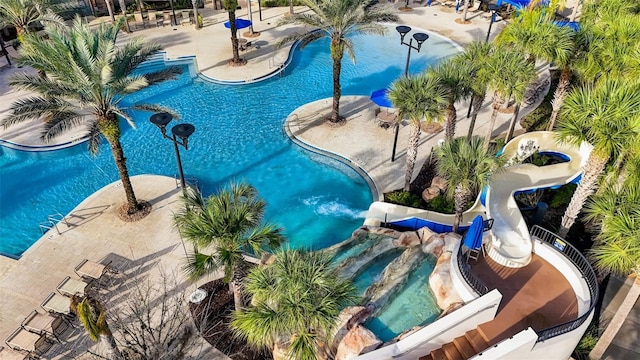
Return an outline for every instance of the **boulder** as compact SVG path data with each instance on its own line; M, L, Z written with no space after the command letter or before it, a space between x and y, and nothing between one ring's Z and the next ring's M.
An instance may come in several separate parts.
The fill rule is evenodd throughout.
M447 189L448 184L448 180L442 177L437 176L435 177L434 177L431 183L432 188L433 187L437 187L441 192L445 192Z
M437 234L430 237L428 241L423 242L422 247L422 251L427 254L433 254L436 258L440 257L442 253L445 246L445 236L442 234Z
M333 347L336 348L342 340L348 333L353 326L349 326L353 319L361 313L367 309L362 306L349 306L341 311L338 317L336 325L333 339L334 339Z
M428 242L431 237L439 234L426 227L424 227L417 230L419 238L420 238L422 244L423 243Z
M393 240L394 246L397 247L410 247L420 245L421 240L417 231L407 231L401 233L398 239Z
M436 299L438 305L440 309L444 310L457 303L462 302L462 299L455 289L451 277L451 259L452 255L450 249L442 253L438 258L437 263L432 273L429 278L429 284Z
M394 238L398 238L400 236L401 232L391 229L383 227L371 226L362 226L357 229L352 233L352 237L362 236L366 234L373 234L390 237Z
M382 341L375 336L371 331L360 325L358 325L350 330L340 343L337 349L335 360L342 360L355 359L358 355L375 350L382 345Z
M422 192L422 199L427 202L440 195L440 189L432 186L426 189Z

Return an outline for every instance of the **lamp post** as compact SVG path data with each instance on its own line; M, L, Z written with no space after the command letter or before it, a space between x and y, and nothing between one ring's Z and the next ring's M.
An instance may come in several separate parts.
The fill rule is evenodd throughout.
M485 42L485 43L489 41L492 25L493 24L495 20L495 16L497 12L501 7L502 6L494 4L490 4L489 3L488 8L491 13L490 23L486 37Z
M429 35L425 33L414 33L412 37L408 43L404 42L405 36L412 30L410 26L401 25L396 27L396 29L400 35L401 45L405 45L408 46L408 50L405 68L404 76L407 77L408 76L408 72L410 60L410 57L412 49L420 52L421 47L424 42L429 38ZM395 157L398 137L399 129L399 121L396 121L395 131L394 138L391 161L395 161ZM417 46L412 45L415 38Z
M0 35L0 49L4 55L6 59L9 66L12 66L12 64L9 57L7 48L6 47L4 41Z
M169 1L173 16L172 22L172 26L177 26L177 20L175 12L174 3L173 5L174 0L169 0Z
M195 129L194 125L186 123L179 124L172 127L171 130L172 136L168 136L166 133L166 128L168 124L173 118L171 114L164 112L154 114L150 118L150 122L157 126L160 130L164 138L171 140L173 142L177 161L181 184L182 192L186 193L186 185L178 145L182 146L188 151L188 137L194 133Z

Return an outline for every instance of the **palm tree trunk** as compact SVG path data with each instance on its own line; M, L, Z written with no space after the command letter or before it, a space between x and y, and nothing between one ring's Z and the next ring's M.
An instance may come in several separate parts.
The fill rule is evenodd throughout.
M518 117L520 109L520 104L517 104L514 109L514 113L510 122L508 130L506 136L505 143L510 141L512 139L515 127Z
M467 19L467 13L469 5L469 0L465 0L463 4L462 22L465 23L466 23Z
M127 201L127 213L132 214L136 212L139 207L130 179L126 165L126 161L120 141L117 137L116 139L109 139L109 143L111 148L112 154L115 161L126 197Z
M405 178L404 191L409 191L416 160L419 142L420 132L420 121L416 119L412 119L411 123L408 146L407 149L406 167Z
M105 2L107 6L108 12L112 22L115 22L115 18L113 9L113 5L112 1L114 0L105 0Z
M582 177L563 216L559 233L559 236L564 238L575 221L578 215L582 209L588 197L595 191L600 174L602 173L608 160L608 156L598 151L593 150L590 155L583 170Z
M199 19L199 15L198 11L197 0L192 0L192 4L194 12L194 26L196 29L200 29L201 27L201 25Z
M488 150L490 141L491 141L493 129L494 128L499 108L501 107L501 100L502 100L497 92L494 92L494 98L492 106L493 110L491 115L483 145L484 150Z
M294 14L293 4L293 0L289 0L289 14L292 15Z
M234 306L236 311L241 311L243 307L242 304L242 293L241 288L239 284L236 280L234 280L230 282L232 284L234 297Z
M472 115L469 126L467 137L467 140L470 144L472 138L475 125L478 114L482 106L485 99L486 95L484 92L482 95L474 96L472 102L473 100L473 110Z
M122 356L118 348L115 340L112 334L100 334L100 341L105 349L106 353L108 359L121 359Z
M230 23L231 39L232 45L233 57L232 62L236 64L240 63L239 51L238 47L237 28L235 21L236 19L235 13L235 9L232 11L228 11L228 15Z
M340 39L332 39L331 49L331 53L333 62L332 77L333 75L333 100L332 107L331 122L336 123L340 122L339 104L341 95L341 86L340 82L341 66L341 62L343 55L343 49Z
M445 138L448 140L452 140L455 134L456 120L457 115L455 106L453 102L450 102L447 108L446 113L446 119Z
M572 73L571 68L568 66L564 67L561 73L558 85L554 94L554 97L552 101L552 106L553 110L548 123L546 131L552 131L555 125L558 113L563 104L568 91L570 85L570 81Z
M126 5L124 0L119 0L122 16L124 17L125 23L125 29L127 33L131 33L131 31L128 20L126 12Z
M454 192L455 212L455 216L453 226L453 232L457 234L461 220L462 222L463 213L467 205L468 193L461 184L458 184L455 189Z

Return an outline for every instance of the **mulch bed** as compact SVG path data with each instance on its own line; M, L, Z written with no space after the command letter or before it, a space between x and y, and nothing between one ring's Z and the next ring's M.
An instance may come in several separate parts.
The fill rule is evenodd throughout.
M231 320L231 315L234 309L234 303L233 294L229 292L229 286L221 280L215 280L198 287L208 292L208 296L199 304L189 303L190 310L195 323L204 339L220 351L235 360L272 360L271 352L267 350L257 350L249 345L242 339L234 335L233 331L229 327Z

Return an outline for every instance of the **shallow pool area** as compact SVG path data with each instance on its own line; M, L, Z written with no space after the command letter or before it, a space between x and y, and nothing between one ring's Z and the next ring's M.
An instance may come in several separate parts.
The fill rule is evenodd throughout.
M404 287L394 295L394 298L374 317L366 321L364 325L374 333L378 338L384 342L389 341L404 332L414 327L427 325L435 320L442 313L439 308L429 286L429 276L433 271L436 261L434 257L428 256L422 264L410 273L408 280Z
M303 51L295 50L292 63L283 75L255 84L238 86L215 84L193 76L193 64L183 64L184 71L179 79L152 87L128 97L128 104L139 102L160 104L172 108L182 116L182 121L194 124L197 130L189 141L189 151L181 150L184 171L188 178L194 179L206 196L231 181L246 181L254 185L268 204L266 218L283 226L292 247L324 248L347 238L353 230L362 224L364 213L373 199L370 189L360 175L346 165L321 155L310 153L293 144L282 131L283 121L291 111L303 104L331 96L331 63L326 40L308 45ZM95 158L89 154L84 143L67 149L40 153L32 153L3 148L0 157L0 223L0 252L9 256L19 256L42 236L38 225L54 213L67 214L85 198L102 187L118 179L116 169L106 142ZM355 38L357 65L345 59L342 74L342 95L369 95L372 91L385 87L402 74L406 54L397 42L397 35L390 31L386 37L362 36ZM124 124L121 138L130 175L153 174L176 176L177 171L172 144L162 138L157 128L148 122L150 113L134 112L137 129L132 129ZM420 53L412 55L411 72L417 72L459 51L454 44L433 34L431 44Z

